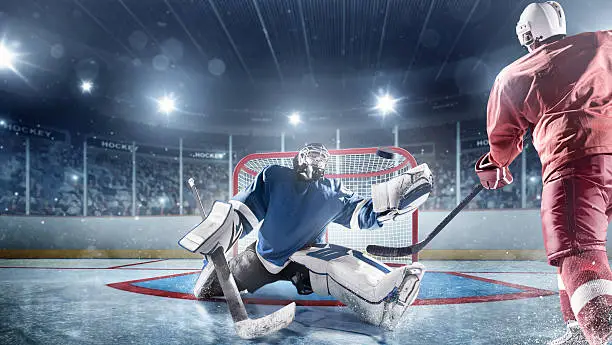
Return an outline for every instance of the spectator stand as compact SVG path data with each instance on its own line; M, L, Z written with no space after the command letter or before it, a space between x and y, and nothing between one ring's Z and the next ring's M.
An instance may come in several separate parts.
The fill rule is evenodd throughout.
M183 202L185 214L199 214L199 208L186 182L190 178L194 178L195 182L200 188L201 197L206 210L210 209L215 200L227 201L230 197L228 187L229 183L230 169L228 165L228 153L218 149L210 148L206 150L198 149L190 149L183 149L183 181L184 197Z
M301 132L287 132L277 136L236 135L227 137L227 143L217 138L198 137L189 141L189 147L206 147L198 149L184 148L182 139L177 147L165 147L91 137L77 144L71 144L68 133L52 129L9 122L0 123L0 214L18 215L89 216L148 216L198 214L198 208L185 181L192 176L200 187L205 208L209 209L215 200L226 200L230 197L231 171L242 156L255 152L277 151L284 146L293 151L307 141L321 141L331 148L342 147L387 146L402 139L400 146L413 153L418 162L427 162L435 175L435 185L431 197L422 208L426 210L447 210L455 207L458 197L465 196L478 181L473 171L476 160L489 149L483 121L472 121L454 125L398 130L378 129L372 132L348 131L333 131L321 132L311 136ZM530 141L525 143L524 153L509 166L516 182L501 190L482 193L469 205L468 209L539 208L542 188L540 161ZM224 148L234 140L231 151ZM365 133L376 134L370 138Z
M4 132L0 136L0 160L3 164L0 164L0 214L19 215L24 215L26 211L25 202L26 185L26 180L25 176L26 172L26 138L18 133Z
M69 184L64 182L64 177L72 162L69 150L69 143L70 137L66 131L62 131L49 127L33 126L10 120L4 119L0 121L0 185L0 214L20 215L41 214L55 214L58 210L59 194L61 190L67 191ZM61 200L65 205L66 210L72 206L70 193L66 193Z
M88 205L92 207L93 215L110 216L132 215L139 216L154 216L188 214L194 214L197 206L186 186L186 179L192 176L201 187L202 195L206 206L211 206L213 201L218 199L228 200L226 187L229 182L227 160L227 152L169 147L161 147L122 142L96 138L89 138L86 143L92 153L93 161L87 166L89 200Z

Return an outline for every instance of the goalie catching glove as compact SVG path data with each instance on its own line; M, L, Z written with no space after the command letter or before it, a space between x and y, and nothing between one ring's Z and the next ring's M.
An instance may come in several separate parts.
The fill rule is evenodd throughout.
M386 182L372 185L372 194L373 210L378 213L377 219L381 222L393 220L400 215L410 214L426 201L433 188L433 176L427 164L422 164Z
M503 187L512 183L513 179L512 175L507 167L499 167L492 162L490 157L490 153L486 153L476 162L475 169L476 173L478 176L483 187L487 189L498 189Z

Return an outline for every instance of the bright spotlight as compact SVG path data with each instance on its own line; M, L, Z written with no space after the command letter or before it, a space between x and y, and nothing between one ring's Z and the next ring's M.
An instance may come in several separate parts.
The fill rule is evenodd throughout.
M6 121L4 120L0 120L0 126L5 126L6 125Z
M14 68L14 61L16 56L17 55L4 45L5 44L0 43L0 69L9 69L13 70Z
M289 120L290 124L295 125L301 123L300 115L298 112L294 112L290 115L289 116Z
M390 95L386 94L385 95L379 96L377 99L377 104L376 109L380 111L383 115L385 115L392 112L395 112L395 106L397 102L397 99L392 98Z
M78 179L78 176L75 174L72 175L72 180L75 181L79 180Z
M160 197L159 199L159 203L163 205L164 203L165 205L166 199L165 197L164 197Z
M82 93L91 93L91 92L93 88L93 84L92 82L88 80L83 80L85 81L82 81L80 86Z
M20 59L24 54L17 52L13 49L12 49L5 43L4 38L0 38L0 71L5 70L10 70L21 79L29 85L28 80L17 70L17 65L25 62ZM33 65L31 66L38 67Z
M158 111L164 113L164 114L168 114L175 110L175 101L172 97L166 96L162 97L162 98L157 100L158 106Z

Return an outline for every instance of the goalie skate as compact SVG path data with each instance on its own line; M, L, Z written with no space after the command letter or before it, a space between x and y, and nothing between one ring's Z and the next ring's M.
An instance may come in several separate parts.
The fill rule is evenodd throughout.
M410 266L407 266L404 272L404 277L399 287L390 293L385 304L381 323L381 327L388 329L393 329L396 327L407 308L414 303L420 290L420 284L424 271L424 266L418 264L414 264Z
M371 301L342 287L334 281L329 281L331 295L337 298L359 315L365 321L388 330L394 330L401 320L403 315L408 307L413 304L417 297L419 292L421 280L425 270L423 265L416 263L415 264L396 269L401 275L401 279L393 287L391 291L380 301Z

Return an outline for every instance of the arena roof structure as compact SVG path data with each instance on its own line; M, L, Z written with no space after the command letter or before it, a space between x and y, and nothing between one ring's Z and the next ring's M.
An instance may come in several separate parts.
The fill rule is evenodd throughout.
M7 107L32 106L32 102L76 104L105 114L145 122L155 122L160 116L152 99L166 95L174 95L179 114L169 121L178 127L193 128L265 128L285 126L287 114L299 110L305 123L315 126L364 126L381 123L373 110L376 94L388 92L399 98L397 117L385 121L395 124L441 121L482 116L489 87L500 69L523 53L515 40L514 27L521 10L531 1L501 0L222 0L181 1L167 0L114 0L110 1L58 0L5 0L0 9L2 43L16 51L20 60L15 65L23 79L2 70L0 91L26 98ZM611 24L602 8L612 8L612 2L605 0L583 1L561 1L567 13L570 33L607 28ZM84 81L94 83L85 95L82 88Z

